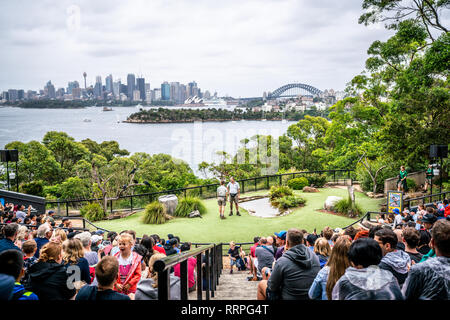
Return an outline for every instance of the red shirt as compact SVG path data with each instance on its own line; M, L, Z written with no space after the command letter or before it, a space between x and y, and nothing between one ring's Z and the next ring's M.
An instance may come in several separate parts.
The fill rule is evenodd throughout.
M258 246L258 243L255 243L250 249L251 256L254 258L256 257L255 255L255 251Z
M166 255L165 249L157 245L156 244L153 248L153 250L155 250L161 253Z

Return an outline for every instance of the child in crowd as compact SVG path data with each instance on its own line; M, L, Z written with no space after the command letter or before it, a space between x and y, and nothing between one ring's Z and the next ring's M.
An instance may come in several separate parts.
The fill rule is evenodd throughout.
M119 251L114 256L118 259L119 265L119 270L116 283L114 287L115 290L121 293L127 294L136 292L137 283L138 283L141 277L141 264L142 256L132 250L133 245L134 243L133 238L130 234L126 233L122 233L119 238L118 243L119 247Z
M314 251L319 259L321 269L322 269L327 262L331 252L331 247L328 242L326 238L322 237L319 237L315 242L314 247Z

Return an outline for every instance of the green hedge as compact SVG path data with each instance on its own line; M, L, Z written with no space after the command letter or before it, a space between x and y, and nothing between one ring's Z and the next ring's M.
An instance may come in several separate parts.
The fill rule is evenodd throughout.
M287 183L287 185L291 188L295 190L302 190L304 187L309 185L308 179L305 177L297 177L299 178L294 178L289 180Z

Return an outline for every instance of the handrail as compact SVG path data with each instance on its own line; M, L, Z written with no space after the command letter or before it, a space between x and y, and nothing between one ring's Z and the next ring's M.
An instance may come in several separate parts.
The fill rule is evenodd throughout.
M158 274L158 300L170 300L170 268L177 264L180 264L180 296L181 300L188 300L189 291L188 284L188 267L187 260L195 255L197 262L197 300L203 300L203 291L206 291L206 300L210 300L210 296L214 297L214 293L219 282L219 278L223 267L222 262L221 254L218 253L222 251L222 244L209 244L183 253L168 257L155 261L154 265L154 269ZM205 261L203 264L202 257L203 252L205 255Z
M432 201L433 197L435 197L439 196L439 200L437 201L442 201L441 199L441 195L443 200L447 194L450 194L450 191L447 191L443 192L435 194L431 194L419 197L407 199L404 200L405 205L407 202L409 211L411 208L411 202L413 201L424 200L428 198ZM423 203L425 202L423 201L422 201Z

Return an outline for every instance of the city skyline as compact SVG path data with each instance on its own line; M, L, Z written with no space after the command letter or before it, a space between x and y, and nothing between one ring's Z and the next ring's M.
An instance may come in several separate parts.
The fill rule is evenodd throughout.
M32 2L2 3L0 27L4 50L0 53L3 69L0 78L0 92L16 87L34 91L51 78L56 87L66 87L68 81L77 81L84 87L83 71L87 71L87 84L94 84L96 75L102 75L103 79L110 74L125 83L129 69L154 83L177 81L181 83L188 83L194 79L210 90L234 97L261 96L264 91L271 91L286 83L295 82L307 83L321 89L330 88L341 90L353 76L363 71L368 48L375 39L386 39L392 32L381 26L366 27L357 23L361 11L361 0L351 0L344 3L329 1L266 1L230 1L226 3L192 2L139 1L112 2L97 1L93 4L87 1L45 1L39 4Z

